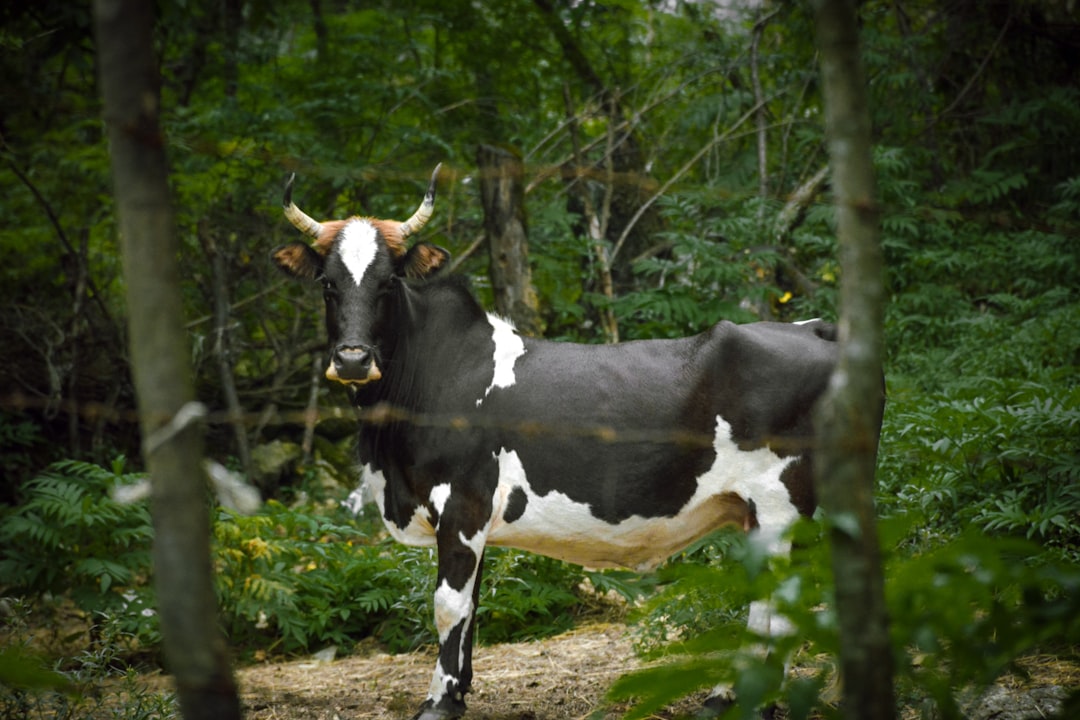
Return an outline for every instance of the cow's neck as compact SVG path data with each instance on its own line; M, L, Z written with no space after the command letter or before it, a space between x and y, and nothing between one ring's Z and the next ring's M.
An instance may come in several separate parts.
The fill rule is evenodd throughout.
M482 308L472 295L464 281L458 278L444 278L423 282L402 281L395 283L387 306L386 327L390 329L382 346L384 355L383 379L367 390L357 394L358 405L373 405L379 401L414 410L432 410L433 390L452 384L459 393L472 381L483 384L490 381L478 361L492 356L491 327Z

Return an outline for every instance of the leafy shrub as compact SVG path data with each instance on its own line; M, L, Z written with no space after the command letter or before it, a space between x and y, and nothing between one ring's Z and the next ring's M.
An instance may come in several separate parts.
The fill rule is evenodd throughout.
M357 520L337 505L288 507L270 501L258 515L241 517L220 509L214 527L214 560L222 621L238 651L308 652L330 643L346 647L371 635L397 652L435 641L433 598L436 563L434 549L403 547L387 539L377 519ZM5 512L0 529L0 571L11 594L32 596L46 593L70 597L81 609L133 639L132 647L154 649L160 639L151 578L152 521L145 505L117 503L108 496L111 489L142 477L123 473L123 458L108 469L82 462L59 462L26 486L27 502ZM478 633L481 642L496 642L556 632L570 627L579 601L577 589L587 577L580 568L546 558L495 548L488 550Z
M1049 560L1039 545L1007 538L992 538L977 530L968 530L939 548L909 557L897 557L887 566L888 596L894 650L899 660L897 668L902 691L929 698L944 719L963 717L956 703L956 690L972 684L982 688L1010 668L1019 657L1034 650L1051 650L1080 640L1080 565Z
M662 591L644 607L641 632L648 636L653 625L670 622L687 597L714 598L719 587L728 601L740 605L767 598L798 628L792 636L769 639L770 654L761 654L761 640L746 629L744 618L734 613L708 629L690 629L648 649L651 655L663 661L624 677L612 688L611 698L637 700L628 718L644 717L686 695L725 682L739 694L739 717L757 717L756 707L779 700L788 706L788 717L833 716L837 713L820 698L838 661L839 642L828 547L821 523L801 521L794 530L795 548L790 559L766 559L753 543L735 536L721 557L707 564L669 565L661 570ZM966 684L984 685L994 680L1023 654L1054 644L1080 642L1080 566L1047 560L1040 546L1024 541L990 537L972 530L927 552L912 554L886 551L885 573L893 650L902 702L934 705L942 718L960 718L954 692ZM911 532L911 519L896 519L882 525L882 546L889 549ZM784 658L794 654L809 671L785 679Z
M74 657L57 660L56 670L50 670L26 648L16 645L0 648L0 719L37 718L55 720L108 717L117 720L141 720L180 717L173 693L159 693L147 688L135 671L127 665L122 652L138 639L125 632L115 618L98 615L93 634L101 640ZM16 604L16 610L4 618L4 629L13 636L26 635L27 613L19 612L26 607Z
M327 644L347 646L359 639L372 635L394 651L404 651L434 641L435 551L427 548L407 548L384 538L384 533L369 522L370 534L341 509L322 510L318 516L305 509L291 509L271 501L260 516L242 517L222 512L215 526L215 561L219 583L219 599L232 642L240 647L274 649L293 654ZM487 553L477 632L481 642L497 642L552 633L569 628L579 599L574 590L585 579L581 569L547 558L492 547Z
M17 507L5 510L0 523L0 574L12 594L39 595L45 593L70 597L80 609L95 615L113 617L123 631L138 636L140 641L152 645L157 642L158 632L149 580L152 530L149 512L143 505L123 505L109 498L110 489L133 482L140 476L124 473L124 460L121 456L108 469L86 462L66 461L55 463L23 488L28 501Z
M1027 301L1011 295L997 297L994 302L1007 310L964 315L941 325L951 340L947 346L908 349L897 364L899 372L892 376L882 439L879 505L886 513L917 512L927 519L920 532L949 536L968 526L1036 540L1060 556L1080 560L1080 462L1074 441L1080 431L1080 386L1075 382L1076 347L1080 346L1080 326L1075 322L1077 307L1066 292L1051 290Z
M19 413L12 413L5 410L0 412L0 503L10 497L15 498L19 483L31 475L35 457L49 446L39 425Z

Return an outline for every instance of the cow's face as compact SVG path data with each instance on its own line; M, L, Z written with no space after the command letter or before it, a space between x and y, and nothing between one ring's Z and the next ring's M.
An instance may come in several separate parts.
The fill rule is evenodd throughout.
M286 215L296 227L314 238L312 244L297 242L280 247L272 253L274 263L291 277L318 282L323 285L329 346L326 378L346 384L362 385L381 379L380 348L394 328L387 326L384 306L391 284L401 277L424 278L439 270L449 258L448 252L429 243L419 243L407 249L405 239L424 225L432 214L435 186L439 168L435 168L424 202L409 220L402 222L356 217L340 221L316 222L291 202L292 179L287 183L284 203Z

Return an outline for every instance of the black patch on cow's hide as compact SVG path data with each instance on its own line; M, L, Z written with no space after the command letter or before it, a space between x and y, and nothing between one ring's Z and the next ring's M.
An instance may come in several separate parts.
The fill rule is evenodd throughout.
M519 486L515 486L509 496L503 518L505 522L512 523L519 519L524 514L528 501L525 491Z

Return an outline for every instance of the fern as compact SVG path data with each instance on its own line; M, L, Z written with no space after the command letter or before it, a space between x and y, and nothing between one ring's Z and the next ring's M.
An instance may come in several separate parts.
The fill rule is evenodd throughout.
M122 457L109 469L88 463L71 460L55 463L25 486L26 503L6 512L0 527L0 573L12 594L37 596L46 593L71 598L80 609L98 616L111 616L121 630L149 643L157 642L157 617L147 612L152 606L152 589L144 583L150 575L152 527L148 511L141 505L119 505L108 496L112 486L134 482L139 476L124 473Z

